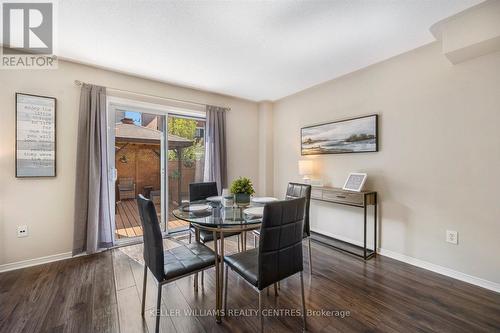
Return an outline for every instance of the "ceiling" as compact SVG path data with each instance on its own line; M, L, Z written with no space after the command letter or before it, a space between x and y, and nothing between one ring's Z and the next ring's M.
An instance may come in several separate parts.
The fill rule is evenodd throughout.
M99 66L157 80L258 101L278 99L434 41L429 30L430 26L440 20L481 2L481 0L365 0L299 1L137 1L130 0L100 1L65 0L58 2L58 55L63 58Z

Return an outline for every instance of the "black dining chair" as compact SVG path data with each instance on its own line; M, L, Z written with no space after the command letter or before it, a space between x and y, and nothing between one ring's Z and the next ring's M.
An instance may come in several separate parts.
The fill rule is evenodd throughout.
M198 183L190 183L189 186L189 201L191 202L193 201L204 200L209 197L214 196L218 196L218 190L216 182L202 182Z
M226 264L225 275L225 285L224 301L225 313L227 313L228 273L230 268L241 276L259 292L259 307L260 331L263 332L262 293L265 288L297 273L300 275L302 302L303 330L306 330L306 315L303 276L303 252L302 247L304 218L305 214L306 198L300 198L274 202L265 204L260 232L259 246L251 250L223 257Z
M203 200L209 197L214 196L218 196L218 191L216 182L202 182L200 183L193 183L189 184L189 201L192 202ZM199 236L200 242L205 243L209 242L214 240L213 233L214 232L201 229L199 231ZM232 236L237 235L237 240L238 252L240 252L240 237L241 233L235 232L230 233L224 233L224 237L228 237ZM193 242L192 241L192 234L196 233L196 229L190 224L189 237L189 243ZM201 283L204 287L204 273L202 270L201 275ZM220 239L219 233L217 233L217 239ZM198 281L197 276L195 281Z
M312 264L311 241L310 221L309 216L310 207L311 189L311 185L290 182L288 185L285 198L288 199L293 199L302 197L306 198L304 223L303 238L308 240L308 245L309 267L310 275L312 275ZM257 239L260 234L260 230L254 230L254 248L257 244Z
M189 202L204 200L209 197L214 196L218 196L218 191L216 182L203 182L199 183L189 183ZM189 242L190 244L192 239L192 235L196 231L194 227L190 223ZM210 232L203 232L203 242L206 242L212 233ZM213 234L210 239L213 240ZM200 239L201 237L201 231L200 233Z
M162 286L165 284L207 269L214 266L216 257L213 251L206 246L197 242L185 245L179 242L180 246L164 251L162 234L153 202L141 195L138 195L137 200L141 223L143 229L144 249L143 255L145 264L144 267L144 273L141 314L144 317L145 307L147 276L148 268L157 281L158 285L156 312L156 325L155 332L159 331Z
M209 197L214 196L218 196L218 191L216 182L205 182L201 183L193 183L189 184L189 201L192 202L197 201L204 200ZM203 243L209 242L214 240L213 233L212 231L207 231L203 229L199 231L200 241ZM233 232L231 233L225 233L224 236L227 237L238 235L238 252L240 248L240 241L239 232ZM192 235L196 232L195 228L190 225L189 242L190 244L192 240Z

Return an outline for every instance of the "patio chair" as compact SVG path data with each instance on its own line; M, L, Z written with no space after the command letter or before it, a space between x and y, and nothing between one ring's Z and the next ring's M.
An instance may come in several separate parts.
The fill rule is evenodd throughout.
M135 199L135 192L136 186L133 178L119 178L118 185L119 192L119 196L120 200L133 199Z

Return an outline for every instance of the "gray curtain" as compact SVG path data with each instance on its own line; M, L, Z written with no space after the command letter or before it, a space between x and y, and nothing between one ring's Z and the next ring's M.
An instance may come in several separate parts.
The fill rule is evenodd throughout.
M226 115L227 109L219 107L211 106L207 105L206 110L205 150L204 179L206 181L213 181L217 182L219 193L221 193L223 188L227 187L227 166L226 143Z
M106 102L106 88L87 84L83 84L81 90L78 130L77 148L76 183L73 255L86 251L88 255L112 246L114 242L113 228L111 224L109 187L108 178L108 154L107 131Z

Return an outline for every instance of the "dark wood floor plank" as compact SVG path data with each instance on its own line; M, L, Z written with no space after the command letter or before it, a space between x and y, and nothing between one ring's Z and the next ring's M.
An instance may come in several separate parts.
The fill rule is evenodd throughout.
M20 270L19 281L15 281L15 286L7 296L0 304L2 304L1 308L5 309L1 311L0 326L0 332L22 332L30 330L33 331L33 326L37 324L29 319L31 318L25 314L33 312L34 301L39 298L40 279L44 279L44 275L46 275L47 266L40 266L31 268ZM22 313L22 317L17 316Z
M22 310L22 303L26 299L27 288L33 283L44 268L39 266L37 267L28 268L7 272L0 274L0 281L2 281L2 285L0 287L1 292L0 321L0 332L8 332L9 328L17 318L17 314ZM9 283L9 286L3 285Z
M92 332L96 333L113 332L119 332L118 317L118 308L116 296L112 253L108 251L101 255L96 265L93 283L94 287L92 291Z
M156 282L150 272L148 275L147 292L147 296L146 298L148 302L146 306L144 321L141 320L141 325L144 324L149 332L154 332L156 323L155 313L157 289ZM125 255L115 256L120 260L127 260L131 268L132 273L134 277L134 285L138 297L129 297L126 301L134 303L133 309L140 311L142 296L143 266L133 259L126 255L126 252ZM160 323L160 332L177 332L170 317L166 316L162 316ZM132 318L136 318L136 321L139 321L137 316L140 316L140 312L139 312L132 314ZM162 301L162 309L165 313L166 304ZM125 309L122 309L122 316L124 315ZM117 249L116 251L121 251L121 249ZM140 329L144 329L142 325ZM127 332L128 328L126 328Z
M47 265L36 281L30 293L30 306L26 316L29 318L45 318L48 314L55 298L54 290L60 288L61 284L64 284L64 276L59 273L61 266L61 262L57 262L50 265ZM26 332L38 332L42 330L43 322L41 321L34 321L30 320L22 330Z
M146 304L145 307L147 309L154 309L156 306L157 283L153 275L148 270L147 277ZM135 284L139 295L142 301L142 288L143 284L144 268L143 264L137 262L132 259L128 259L134 261L130 263L132 272L134 277Z
M155 326L155 315L157 291L157 283L152 274L148 271L147 278L147 284L145 314L145 319L150 332L154 332ZM137 292L142 303L142 291L144 270L143 272L144 265L129 257L130 264L134 279ZM176 332L176 328L173 324L172 320L165 310L170 308L162 299L162 317L160 321L161 332Z
M61 262L62 267L57 274L57 277L60 281L54 291L54 297L50 306L51 311L45 317L41 319L43 323L42 328L42 332L63 331L67 331L66 323L68 321L72 306L72 302L75 296L77 286L72 284L72 282L77 283L82 268L80 264L86 259L84 258L77 258L75 259Z
M69 312L66 316L66 329L71 332L88 332L92 330L92 291L95 286L93 286L95 270L95 264L99 256L90 256L83 259L80 264L80 271L77 277L72 281L67 284L66 288L74 290L73 296L70 300L70 308Z
M119 290L135 286L135 283L128 258L122 251L117 250L112 252L113 256L114 267L114 277L115 281L116 289Z
M135 285L123 289L117 290L117 295L119 315L119 325L121 333L136 333L143 332L147 333L148 330L146 322L141 315L139 296L136 289Z
M172 321L177 332L197 332L201 333L206 331L196 316L189 316L185 314L191 309L174 281L174 283L170 283L163 286L162 298L166 306L165 310L169 311L174 310L179 312L171 317ZM187 278L188 281L192 281L192 278Z

